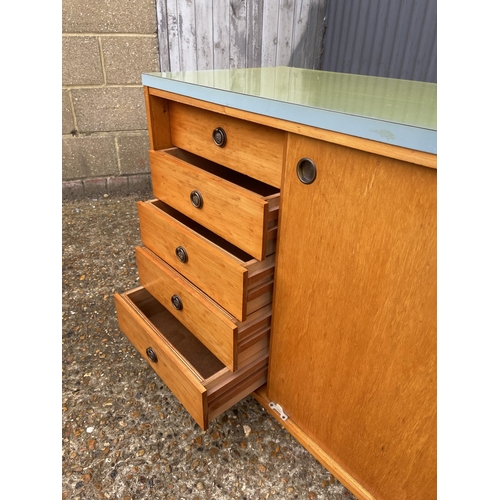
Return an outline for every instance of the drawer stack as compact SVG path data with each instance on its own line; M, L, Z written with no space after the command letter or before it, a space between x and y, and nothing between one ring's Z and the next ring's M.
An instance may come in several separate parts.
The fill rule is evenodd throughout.
M191 105L179 103L146 86L145 90L150 140L150 161L154 199L137 203L142 245L135 249L141 287L114 296L120 328L198 423L205 430L211 420L266 382L271 321L274 272L284 135L280 131Z

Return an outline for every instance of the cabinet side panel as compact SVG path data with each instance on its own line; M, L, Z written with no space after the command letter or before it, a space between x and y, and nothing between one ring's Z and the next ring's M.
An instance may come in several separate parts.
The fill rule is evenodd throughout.
M291 419L364 488L377 499L436 498L436 170L304 137L291 135L288 144L286 169L282 193L268 385L269 398L282 406ZM310 185L301 183L296 174L296 163L303 157L311 158L317 166L317 179Z
M144 87L144 91L148 128L148 132L151 150L165 149L166 148L171 147L170 124L168 104L167 100L150 93L150 87Z

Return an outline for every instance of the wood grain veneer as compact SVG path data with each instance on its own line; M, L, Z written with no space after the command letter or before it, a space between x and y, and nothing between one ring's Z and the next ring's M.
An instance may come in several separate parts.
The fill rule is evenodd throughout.
M435 499L437 494L436 467L436 155L286 121L145 86L153 191L156 197L228 242L232 248L187 224L171 229L145 211L153 205L139 204L144 243L154 251L137 250L141 281L168 307L172 283L185 286L189 297L195 297L190 280L213 298L195 299L190 328L217 355L201 356L195 347L186 359L151 322L169 312L145 290L115 296L121 327L142 352L149 342L166 352L166 360L153 366L202 427L253 389L256 398L267 407L270 400L281 405L289 417L283 425L324 465L362 500L392 500ZM184 266L165 272L160 256L168 261L176 244L189 245L195 267ZM310 157L317 165L317 178L310 186L299 182L295 171L298 160ZM205 205L202 211L191 207L188 194L202 185ZM214 127L224 127L228 138L225 148L214 145L211 135ZM211 357L237 370L205 368ZM277 190L262 192L254 177ZM204 322L209 325L209 335L196 330ZM276 251L272 264L265 258Z
M275 290L268 387L269 398L281 405L294 423L352 478L379 500L436 498L436 171L377 155L300 136L290 136L288 143L275 276ZM308 186L300 182L294 169L301 157L310 157L317 165L317 180Z
M120 329L129 339L144 358L167 385L203 430L207 429L208 423L237 402L264 384L267 376L268 348L265 344L248 357L237 372L232 373L150 294L142 286L124 293L114 295ZM152 361L146 354L146 348L153 348L157 356L157 361Z
M159 200L151 200L147 202L137 202L139 218L142 243L194 284L240 321L244 321L247 315L271 302L272 294L268 289L267 293L260 284L273 281L275 253L268 255L263 261L259 261L181 213ZM182 262L177 257L175 249L180 246L187 252L188 257L186 262ZM273 239L273 244L267 246L267 251L274 252L276 235L272 228L273 235L268 235L268 242Z
M172 143L178 147L204 157L239 172L252 177L275 187L280 187L284 152L284 135L283 131L202 109L198 107L189 106L170 100L169 108ZM221 126L227 134L227 144L223 147L216 146L212 138L213 130Z
M170 130L170 118L168 108L168 101L150 92L150 88L144 86L144 91L145 103L148 127L148 133L150 148L151 150L168 148L172 146Z
M233 372L239 368L239 359L242 352L240 341L246 334L250 333L249 328L256 322L260 322L259 340L263 340L269 336L271 320L271 306L263 307L248 315L244 322L239 322L231 316L216 303L148 249L143 247L136 247L136 258L140 282L150 294L154 297L219 359ZM180 296L183 306L181 310L177 310L172 304L171 299L173 295Z
M244 176L198 156L176 148L162 151L150 151L151 172L154 195L166 203L204 226L259 260L265 259L267 251L268 231L269 221L278 217L279 197L279 190L273 187ZM190 199L190 193L195 190L199 191L203 198L203 206L199 208L194 207Z

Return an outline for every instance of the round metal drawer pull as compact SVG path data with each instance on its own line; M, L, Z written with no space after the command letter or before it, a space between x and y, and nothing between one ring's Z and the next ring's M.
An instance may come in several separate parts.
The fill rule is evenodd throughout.
M218 146L222 148L226 145L227 137L225 132L223 128L219 127L218 127L213 130L212 136L214 143Z
M190 193L190 198L191 202L195 208L197 208L201 209L203 205L203 198L200 192L196 190L195 190Z
M311 159L307 158L303 158L297 163L296 172L298 177L301 182L305 184L311 184L316 179L317 171L315 163Z
M176 294L175 294L171 297L171 301L174 308L178 310L182 310L183 306L183 304L181 298Z
M188 259L188 255L187 252L184 247L180 246L178 246L175 251L176 255L180 262L185 263L186 263Z
M158 360L157 356L153 348L152 347L148 347L146 350L147 357L153 362L156 363Z

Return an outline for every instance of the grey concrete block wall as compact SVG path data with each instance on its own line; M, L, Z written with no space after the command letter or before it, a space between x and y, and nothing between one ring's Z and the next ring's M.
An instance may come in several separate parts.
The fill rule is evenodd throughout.
M156 11L155 0L62 0L62 23L63 33L124 33L145 34L156 33Z
M63 85L104 85L104 74L101 61L99 39L95 36L64 36L62 43L62 81Z
M157 38L122 36L118 37L112 36L102 38L102 50L106 72L107 84L112 85L134 84L137 80L137 75L143 72L158 71L159 64L158 43Z
M118 87L80 88L71 90L73 108L78 132L84 133L103 132L126 130L125 131L147 129L145 110L144 95L141 87L128 87L120 86Z
M151 185L148 152L148 141L144 99L141 81L141 72L159 71L159 57L155 0L62 0L62 176L63 198L117 194L150 190Z

